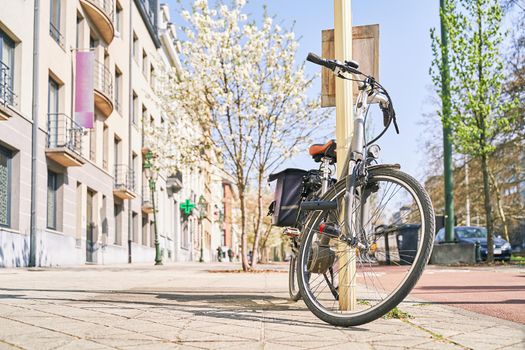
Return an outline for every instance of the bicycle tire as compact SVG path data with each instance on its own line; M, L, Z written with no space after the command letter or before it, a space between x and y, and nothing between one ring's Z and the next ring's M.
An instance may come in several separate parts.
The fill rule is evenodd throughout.
M297 280L296 267L297 269L297 260L296 258L293 254L290 260L289 275L289 292L290 300L295 301L301 300L301 296L300 291L298 287Z
M419 182L409 175L393 168L380 166L376 168L372 167L369 172L367 185L381 181L390 181L404 187L413 198L417 206L421 218L420 239L418 235L418 245L414 260L407 275L386 299L382 299L375 305L362 311L357 311L352 314L334 312L328 309L313 295L309 285L312 281L312 273L308 271L308 265L312 250L312 243L313 239L320 236L320 232L315 229L323 217L338 216L338 213L329 213L329 211L317 211L310 214L302 236L299 252L297 265L299 290L304 301L310 311L320 319L332 325L346 327L364 324L375 320L384 315L397 305L407 296L419 279L429 259L434 239L435 218L430 198ZM328 193L323 196L323 200L335 200L342 204L346 185L344 180L338 182ZM338 289L331 292L339 305ZM329 271L332 275L332 284L329 289L335 289L333 272ZM362 272L361 280L366 279L369 272ZM324 271L324 276L327 285L331 284ZM385 241L388 240L388 234L385 234ZM399 259L402 260L402 254L399 252ZM377 294L381 297L381 293Z

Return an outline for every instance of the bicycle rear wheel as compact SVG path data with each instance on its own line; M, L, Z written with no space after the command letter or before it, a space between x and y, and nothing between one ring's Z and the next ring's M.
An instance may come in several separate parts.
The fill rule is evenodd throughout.
M363 324L379 318L401 302L415 285L427 262L432 248L434 232L434 214L429 196L418 182L410 176L395 169L383 167L371 167L366 183L356 187L354 199L351 227L359 242L359 248L350 246L340 232L344 232L345 223L341 219L345 184L342 180L322 198L338 202L338 209L319 211L311 213L303 230L297 269L300 294L308 307L317 317L324 321L337 326L353 326Z
M298 285L297 278L297 259L295 255L292 255L291 260L290 258L289 277L289 291L290 299L293 301L298 301L301 297L301 296Z

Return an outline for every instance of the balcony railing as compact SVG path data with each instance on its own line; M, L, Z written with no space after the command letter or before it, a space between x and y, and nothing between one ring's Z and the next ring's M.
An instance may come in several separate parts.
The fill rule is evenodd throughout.
M54 24L50 22L50 35L57 43L60 47L65 48L64 39L64 38L59 29L55 27L55 25Z
M12 106L16 106L16 96L13 89L13 74L9 67L4 62L0 61L0 104L4 106L8 105Z
M102 93L111 101L113 101L113 77L110 71L101 61L95 60L94 65L94 88Z
M65 148L81 156L82 147L82 139L83 129L67 115L62 113L50 113L48 116L48 140L47 147L50 149L61 148Z
M114 194L122 199L131 199L136 197L135 193L135 178L133 170L124 164L115 164L114 183Z
M82 156L82 142L83 128L77 124L68 116L62 113L49 113L47 127L48 134L46 148L46 156L65 167L76 166L80 166L86 162Z
M113 22L114 20L114 1L112 0L87 0L88 2L92 4L98 8Z

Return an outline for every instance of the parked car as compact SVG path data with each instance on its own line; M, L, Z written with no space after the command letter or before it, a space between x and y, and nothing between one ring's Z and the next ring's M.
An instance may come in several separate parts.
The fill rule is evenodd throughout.
M479 242L480 246L481 260L487 260L487 231L485 227L467 226L458 226L454 228L454 241L461 243L474 243ZM511 257L512 249L510 243L499 236L494 235L494 259L509 261ZM435 243L441 243L445 241L445 229L441 228L436 235L435 239Z

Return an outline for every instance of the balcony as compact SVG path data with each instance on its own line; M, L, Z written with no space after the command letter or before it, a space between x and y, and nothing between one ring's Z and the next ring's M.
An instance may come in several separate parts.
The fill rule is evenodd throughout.
M136 198L135 189L135 182L134 173L127 165L121 164L115 165L114 187L113 192L114 196L124 200L128 199L132 199Z
M94 61L94 96L95 106L105 117L109 117L113 111L114 107L113 100L113 77L111 73L107 67L102 63L98 61Z
M9 67L0 60L0 107L6 108L8 106L12 107L16 105L16 96L13 90L13 78L12 73ZM7 120L11 115L7 113L1 113L3 112L0 108L0 120Z
M96 27L102 38L108 45L112 42L115 34L115 30L113 22L114 20L114 10L115 6L113 0L79 0L84 10L91 20Z
M86 162L81 155L81 145L83 129L70 118L66 115L61 113L52 113L48 115L48 135L46 148L45 152L47 157L60 164L65 167L80 166Z
M143 184L142 199L142 204L141 208L143 213L148 214L153 213L153 204L151 194L151 190L148 185L148 181L146 180L144 186Z

